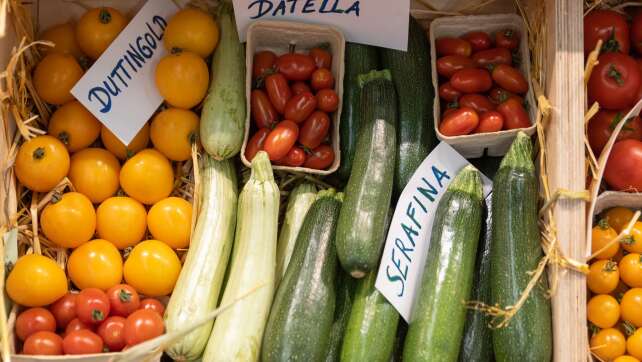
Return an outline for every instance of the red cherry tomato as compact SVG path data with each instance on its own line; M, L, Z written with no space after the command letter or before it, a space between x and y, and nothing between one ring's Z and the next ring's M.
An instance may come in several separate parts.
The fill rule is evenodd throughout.
M290 150L286 156L282 159L278 160L278 164L291 167L298 167L304 164L306 157L305 152L302 148L294 146Z
M287 80L282 74L276 73L278 74L273 74L267 77L265 81L265 87L269 98L272 104L277 111L282 114L284 112L285 106L288 101L292 96Z
M478 68L474 69L463 69L457 72L451 77L450 82L453 88L464 93L482 93L488 91L492 86L492 80L487 70Z
M472 108L466 107L462 107L449 114L444 118L441 121L439 125L439 130L442 135L451 137L470 134L479 124L479 116Z
M503 115L504 119L504 129L510 129L527 128L532 125L528 114L523 106L516 98L510 98L497 106L497 111Z
M277 58L276 63L277 70L284 75L287 80L294 81L304 81L309 79L316 68L315 62L311 56L298 53L288 53L282 55Z
M453 88L449 81L439 86L439 95L441 99L446 101L448 102L452 102L456 101L461 97L462 93Z
M273 52L269 51L261 51L256 53L255 53L253 61L253 78L257 78L260 76L264 76L268 70L273 69L274 67L277 56Z
M72 319L76 318L76 306L75 302L77 294L72 293L68 293L59 299L53 304L49 308L52 313L55 316L57 327L64 330Z
M503 64L499 64L495 66L492 72L492 79L501 87L509 91L514 93L523 94L528 91L528 83L522 74L519 70L509 65Z
M468 107L473 109L479 114L490 111L495 109L495 104L492 103L489 98L483 95L479 94L467 94L462 96L459 100L459 107Z
M509 98L515 98L519 101L518 102L523 104L524 100L521 96L519 96L499 87L494 87L489 93L489 99L496 104L502 103Z
M512 51L518 48L520 40L520 34L512 29L505 29L495 33L495 45L499 48L504 48L508 49Z
M251 162L257 153L261 150L263 150L264 144L268 134L270 133L270 129L266 128L261 128L256 132L248 142L246 146L245 153L245 158Z
M332 147L328 145L324 144L317 147L311 151L306 160L303 167L314 169L318 169L320 170L325 169L332 165L335 156Z
M331 89L323 89L319 91L316 94L318 109L327 113L332 113L338 109L339 99L336 92Z
M295 144L298 137L299 131L297 124L289 120L284 120L277 124L277 125L268 135L264 144L264 150L268 153L270 160L274 161L285 157L294 144Z
M164 313L165 308L163 304L159 301L156 299L152 298L148 298L141 301L139 309L145 310L149 310L153 311L157 313L162 317Z
M134 311L138 309L140 304L140 299L138 294L134 288L126 284L121 284L111 287L107 292L109 299L112 316L113 315L126 317Z
M436 40L436 46L437 56L460 55L468 57L472 54L472 48L471 44L467 41L463 39L451 37L443 37Z
M627 139L615 143L608 158L604 173L604 177L608 185L616 191L638 192L642 190L642 142L638 140Z
M629 28L626 20L624 16L612 10L593 10L584 16L584 52L586 57L595 47L599 39L603 40L603 44L602 49L609 52L614 51L619 51L625 54L629 54Z
M153 338L163 335L164 329L163 319L156 312L149 310L138 310L128 316L125 322L124 334L125 340L128 346L132 346Z
M90 324L84 323L77 318L76 318L71 321L68 324L65 330L65 335L66 335L72 332L81 330L85 329L93 331L94 329L94 325Z
M597 101L602 108L616 110L624 109L632 105L636 101L636 97L640 89L642 77L638 66L633 58L624 53L603 53L598 59L598 63L592 71L588 84L588 91L589 105Z
M76 298L76 314L81 322L89 324L98 324L108 317L110 310L110 304L108 296L102 290L95 288L88 288L81 291Z
M63 350L62 346L63 340L60 336L53 332L47 331L40 331L29 336L24 343L22 353L28 355L63 355Z
M634 102L640 101L638 100L642 99L642 59L636 59L636 63L640 72L641 78L641 85L635 98L637 100Z
M323 48L319 47L315 47L310 50L309 54L312 58L317 68L323 68L330 69L332 62L332 56L329 51Z
M463 39L468 41L471 45L473 52L477 52L483 50L489 49L492 45L492 41L490 37L486 32L478 31L474 31L466 34L462 36Z
M473 131L473 133L482 133L497 132L502 130L504 121L504 118L501 113L495 111L483 112L479 117L479 123L477 127Z
M616 127L628 111L616 111L600 110L588 123L588 135L589 143L596 156L600 154L607 143ZM632 139L642 140L642 122L638 116L629 118L618 135L617 140Z
M299 143L304 146L310 149L313 149L319 146L328 135L331 123L329 116L325 113L321 111L316 111L304 122L299 134Z
M16 319L15 326L15 332L19 339L23 341L33 334L40 331L46 331L55 332L56 328L56 321L53 315L49 310L39 307L34 308L30 308L20 313Z
M633 17L630 30L630 36L631 44L634 49L637 53L642 55L642 12L638 11Z
M65 336L62 343L64 354L90 354L103 352L103 341L97 334L87 329L73 331Z
M310 83L313 89L317 90L324 89L331 89L334 85L334 78L331 71L325 68L319 68L313 72L311 78Z
M317 98L311 93L302 93L302 94L294 96L288 101L285 107L284 114L284 118L299 123L303 122L317 107Z
M443 77L449 78L459 70L469 68L475 68L475 62L469 57L464 56L460 55L449 55L437 59L436 64L436 68L439 75Z
M505 48L493 48L474 53L472 59L478 67L486 68L494 66L500 64L505 64L509 65L512 64L512 56L511 51Z
M302 81L297 81L299 82L294 82L291 87L291 90L293 95L297 95L308 92L312 92L311 88L304 82Z
M97 330L97 334L101 337L105 345L109 350L111 352L120 351L124 348L126 344L124 336L124 332L126 319L120 316L111 316L101 323Z
M258 128L271 127L277 122L278 115L268 96L263 90L256 89L251 92L251 113L256 125Z

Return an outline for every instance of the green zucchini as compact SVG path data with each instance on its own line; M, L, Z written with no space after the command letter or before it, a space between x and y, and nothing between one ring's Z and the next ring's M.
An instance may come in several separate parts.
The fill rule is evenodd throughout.
M472 166L466 166L451 182L438 204L433 225L427 258L423 273L418 301L413 310L413 314L404 346L403 359L407 361L456 361L458 356L466 319L466 308L464 302L469 299L473 279L475 259L482 221L482 187L480 173Z
M393 353L399 316L395 309L375 287L377 272L373 271L364 278L359 280L343 342L341 353L341 362L359 362L363 361L374 362L389 362Z
M341 162L339 169L335 173L340 179L345 180L349 178L352 167L360 123L359 111L360 103L360 88L357 82L357 76L377 69L378 65L378 56L376 48L371 46L353 43L346 43L345 52L345 67L343 93L343 102L340 125L340 140Z
M397 111L395 90L388 70L374 71L357 77L362 89L360 107L361 125L357 142L353 168L345 190L346 194L337 226L337 253L343 269L355 278L362 278L369 272L375 270L378 265L384 239L385 221L391 199L393 183L395 158Z
M344 334L348 322L356 288L356 280L339 268L338 270L335 308L334 319L330 333L327 351L325 358L325 362L335 362L339 361Z
M269 316L263 341L261 357L261 361L322 361L325 355L334 316L335 302L335 282L337 265L334 241L336 225L341 205L343 194L338 194L332 189L320 191L317 198L308 211L298 235L295 249L283 280L279 286Z
M491 362L493 358L492 341L492 331L489 327L491 319L488 315L480 311L469 309L467 313L466 326L465 324L464 335L460 350L459 357L459 362ZM480 241L478 247L473 286L470 298L471 301L479 301L488 304L490 303L490 264L491 242L491 222L492 218L490 206L490 199L486 199L484 210L485 216Z
M382 67L390 69L397 93L398 99L399 123L397 127L397 158L394 185L395 195L399 195L423 160L434 147L436 143L434 129L433 101L434 91L431 79L430 48L426 33L421 26L414 18L410 17L409 22L408 48L406 52L381 48L380 52Z
M492 304L504 307L515 305L531 278L530 272L535 270L543 254L540 244L540 236L538 226L538 181L531 157L532 147L530 137L520 131L502 162L494 180L494 189L502 191L492 193L492 223L491 284ZM519 361L550 361L552 352L551 309L550 301L545 294L548 289L545 272L538 284L532 289L526 301L507 326L493 330L493 342L495 357L498 362Z

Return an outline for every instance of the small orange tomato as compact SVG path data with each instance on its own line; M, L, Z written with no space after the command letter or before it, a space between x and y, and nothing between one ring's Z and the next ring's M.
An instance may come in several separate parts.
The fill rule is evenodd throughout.
M97 209L96 214L96 230L99 237L110 242L121 250L134 245L144 238L147 227L147 214L144 206L133 198L121 196L116 196L104 200Z
M628 354L638 359L642 358L642 328L638 328L633 334L628 337L626 344Z
M32 307L38 307L47 305L52 303L67 293L68 288L67 279L64 270L53 260L44 256L35 254L29 254L19 258L10 273L6 281L6 291L10 298L16 303L23 306Z
M154 238L167 244L174 249L185 248L189 246L191 232L192 204L182 198L174 197L169 197L154 204L147 215L147 223L151 233Z
M634 215L633 211L627 208L623 207L615 207L608 210L605 214L605 218L610 226L618 233L622 231L628 224Z
M587 306L587 312L588 320L595 325L601 328L609 328L614 326L618 321L620 317L620 306L615 298L606 294L599 294L590 299Z
M599 260L590 265L589 272L587 278L587 283L589 288L593 293L600 294L604 294L611 293L617 287L620 277L620 273L618 269L618 265L614 262L609 260Z
M80 49L88 56L94 60L98 59L101 55L124 28L127 24L127 19L116 9L109 7L96 8L90 9L79 19L76 28L76 36Z
M178 12L170 19L164 33L163 40L168 53L175 49L179 49L193 52L204 58L211 54L217 46L219 39L219 28L211 15L198 9L192 8L184 8Z
M634 326L638 327L642 327L642 288L633 288L625 292L620 303L621 312L621 316L623 320L633 324Z
M56 110L51 117L49 122L48 129L49 134L56 137L66 145L69 152L76 152L89 146L98 138L101 128L100 122L78 101L72 101L65 104Z
M614 239L618 236L614 229L610 227L607 221L603 219L599 221L597 225L592 228L592 254L602 249ZM620 246L619 243L613 243L597 255L595 259L609 259L613 257L618 251Z
M55 195L50 204L45 207L41 215L41 224L43 232L48 239L63 248L75 248L88 241L93 237L96 227L96 214L93 206L90 200L83 194L76 192L68 192L61 196Z
M625 237L621 242L623 248L627 251L631 253L642 253L642 222L637 221L633 226L628 237Z
M74 250L69 257L67 264L67 268L69 276L72 281L79 289L96 288L106 290L121 282L123 273L123 263L122 258L118 250L113 244L105 240L95 239L84 244Z
M189 109L199 104L205 96L209 82L209 73L206 62L201 57L194 53L186 51L180 51L175 53L167 55L161 59L156 68L155 78L157 87L161 95L166 102L172 106L185 109Z
M630 253L623 257L619 264L620 274L621 279L625 283L630 287L642 287L642 255L635 253Z
M626 341L624 335L618 330L614 328L606 328L608 329L603 329L591 337L590 342L590 347L592 352L604 361L609 361L625 354L626 348Z
M88 148L74 154L71 159L71 165L69 171L69 178L77 191L84 194L94 203L99 203L116 193L118 189L119 181L120 165L115 156L106 150L99 148Z
M150 129L148 124L146 123L127 146L122 143L109 129L103 126L101 130L101 139L106 149L116 156L119 160L124 160L133 156L138 152L147 147L149 140Z
M56 53L51 53L44 57L38 64L35 69L33 76L33 84L37 93L45 102L56 105L61 105L75 99L69 91L83 75L83 70L73 56Z
M68 173L70 166L70 158L67 150L62 142L52 136L46 135L38 136L26 142L21 145L16 157L14 170L19 181L30 190L38 192L47 192L54 188Z
M169 161L159 152L153 149L147 149L140 152L131 158L124 164L120 174L120 184L124 191L130 196L144 204L151 205L169 196L173 189L174 179L173 169Z
M198 137L199 123L199 117L193 111L176 108L168 108L155 116L151 124L150 131L150 136L155 148L172 161L183 161L188 160L191 156L191 152L192 144L197 141Z
M70 21L66 23L58 24L45 30L41 35L40 39L53 42L56 46L52 47L47 46L42 48L46 54L51 53L59 53L73 56L77 59L80 59L83 55L77 42L73 25Z
M137 292L152 297L161 296L169 294L173 289L181 269L181 264L179 259L175 252L168 246L164 243L157 240L147 240L140 243L134 247L124 264L124 276L126 283L135 288Z

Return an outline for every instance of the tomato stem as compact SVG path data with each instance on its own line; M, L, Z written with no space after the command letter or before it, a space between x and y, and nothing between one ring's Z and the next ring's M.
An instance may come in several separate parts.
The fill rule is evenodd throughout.
M111 22L112 17L108 9L106 8L101 8L99 14L99 21L103 24L107 24Z
M608 260L603 269L603 271L608 272L612 272L616 271L617 264L614 261L610 260Z
M610 226L607 220L608 219L601 219L597 224L597 226L601 229L605 230L609 228L610 228Z
M635 243L635 239L631 236L627 236L627 237L622 238L621 243L627 245L631 245Z
M43 147L39 147L34 150L32 155L34 159L39 160L45 157L45 150Z
M92 320L97 322L100 321L104 320L105 316L103 312L97 309L93 309L91 313L92 319Z
M120 301L123 302L130 302L132 294L126 290L124 289L120 289L118 295Z
M613 26L611 29L611 33L609 37L604 43L601 49L601 52L616 52L620 51L620 45L616 38L615 37L615 29Z
M611 78L620 86L621 86L625 83L624 82L622 78L622 74L617 70L613 64L611 64L608 71L607 76Z
M69 145L69 133L65 131L63 131L59 133L57 138L64 144L67 145Z

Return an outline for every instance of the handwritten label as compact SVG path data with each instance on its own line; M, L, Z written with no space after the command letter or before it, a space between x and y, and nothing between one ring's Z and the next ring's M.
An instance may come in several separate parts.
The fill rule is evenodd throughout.
M73 88L71 92L83 105L125 144L129 143L161 104L163 100L157 89L155 82L155 69L160 59L167 54L162 41L164 30L170 17L179 10L173 0L153 0L146 3L127 26Z
M424 160L414 174L402 193L397 204L387 237L383 254L375 286L397 310L406 321L410 322L415 301L415 295L419 294L424 266L429 246L434 217L439 202L450 183L460 170L469 165L468 161L449 145L442 141ZM482 174L484 197L488 196L492 190L492 181Z
M348 41L373 45L405 51L407 48L410 0L395 0L393 7L389 0L233 0L234 5L236 21L241 41L245 41L247 28L250 22L256 20L285 20L332 25L342 30Z

